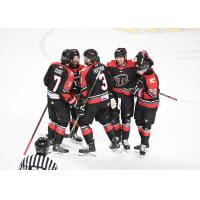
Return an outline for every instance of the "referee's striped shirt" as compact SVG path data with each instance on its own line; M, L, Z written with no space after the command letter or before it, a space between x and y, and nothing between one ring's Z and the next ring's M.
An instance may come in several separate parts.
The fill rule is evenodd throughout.
M39 154L34 154L36 155L27 156L23 159L19 167L19 170L57 170L58 168L56 163L51 159L45 155Z

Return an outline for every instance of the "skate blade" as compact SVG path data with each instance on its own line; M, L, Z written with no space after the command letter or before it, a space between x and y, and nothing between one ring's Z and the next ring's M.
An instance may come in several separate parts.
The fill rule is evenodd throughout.
M134 149L134 152L138 154L140 151L141 150Z
M72 143L82 145L82 142L80 142L76 141L71 138L70 139L70 140Z
M70 138L70 135L68 134L64 134L64 138Z
M124 149L124 147L122 151L126 153L130 153L131 151L131 149Z
M111 149L112 152L117 153L122 153L121 149L119 148L117 149Z
M145 157L146 155L147 154L143 155L139 154L139 156L141 159Z
M48 154L61 156L65 155L69 155L71 153L69 152L65 152L65 153L53 151L49 152Z
M96 154L93 152L89 152L91 153L79 153L78 155L81 157L96 157Z
M138 150L134 149L134 152L138 154L140 151L141 150ZM146 148L146 153L150 152L150 148L148 148L147 150Z

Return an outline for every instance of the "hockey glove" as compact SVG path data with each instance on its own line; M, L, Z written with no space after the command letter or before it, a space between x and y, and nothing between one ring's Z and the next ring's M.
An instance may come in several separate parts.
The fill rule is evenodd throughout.
M117 105L117 103L115 99L113 98L110 99L111 107L113 109L115 109Z
M71 108L75 108L76 110L77 104L77 100L74 96L72 99L68 101L68 103Z
M76 109L78 115L83 116L85 112L85 110L84 106L77 107L77 111Z
M143 90L144 87L143 82L140 80L137 81L136 85L132 92L134 96L138 96L138 93L140 91L140 94L141 94L141 91ZM142 89L142 90L141 89ZM141 90L141 91L140 90Z

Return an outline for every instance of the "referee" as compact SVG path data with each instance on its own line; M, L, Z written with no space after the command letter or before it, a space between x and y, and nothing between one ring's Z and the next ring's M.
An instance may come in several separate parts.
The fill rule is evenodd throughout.
M47 158L47 153L48 155L50 145L48 139L44 137L39 137L35 143L36 153L35 155L27 156L23 159L19 167L19 170L57 170L57 165L53 160L48 157Z

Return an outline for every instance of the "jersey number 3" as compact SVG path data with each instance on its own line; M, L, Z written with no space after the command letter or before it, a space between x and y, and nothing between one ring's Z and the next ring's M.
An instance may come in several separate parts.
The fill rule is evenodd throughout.
M107 90L108 87L106 79L104 74L102 72L99 76L99 80L103 81L102 82L102 87L101 87L103 91Z

